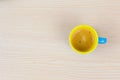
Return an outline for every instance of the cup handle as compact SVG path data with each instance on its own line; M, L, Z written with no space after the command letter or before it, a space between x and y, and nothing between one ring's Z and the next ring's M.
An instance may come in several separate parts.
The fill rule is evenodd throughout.
M107 38L103 37L99 37L98 39L98 43L101 44L106 44L107 42Z

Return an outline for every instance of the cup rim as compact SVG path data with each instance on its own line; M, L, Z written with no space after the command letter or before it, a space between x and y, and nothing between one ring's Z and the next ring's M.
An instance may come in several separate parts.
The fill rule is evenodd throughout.
M75 27L74 27L70 33L69 38L69 44L74 51L79 54L84 54L82 55L87 54L88 54L94 51L96 48L98 44L98 35L96 31L92 26L84 24L80 25L79 25ZM72 39L71 39L74 32L79 29L84 29L82 28L86 29L90 29L89 30L94 33L94 35L95 41L93 46L90 50L85 52L77 50L78 49L74 48L71 42Z

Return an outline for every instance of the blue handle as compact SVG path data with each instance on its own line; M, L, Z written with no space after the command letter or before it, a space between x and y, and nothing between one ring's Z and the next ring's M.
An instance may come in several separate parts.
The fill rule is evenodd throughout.
M101 44L106 44L107 42L107 38L101 37L98 38L98 43Z

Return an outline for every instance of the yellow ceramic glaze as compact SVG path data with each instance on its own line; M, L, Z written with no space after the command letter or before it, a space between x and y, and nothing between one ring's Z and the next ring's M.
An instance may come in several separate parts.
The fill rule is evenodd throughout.
M98 35L94 28L90 27L92 26L87 25L83 24L85 25L80 25L75 27L70 33L69 38L69 43L73 50L78 53L83 54L88 54L96 49L96 48L98 44Z

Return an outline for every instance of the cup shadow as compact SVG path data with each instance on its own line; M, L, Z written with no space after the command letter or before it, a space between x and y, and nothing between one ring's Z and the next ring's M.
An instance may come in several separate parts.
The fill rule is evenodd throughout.
M59 35L59 39L63 42L66 42L64 43L68 42L69 34L72 29L76 26L81 24L83 22L79 20L81 19L76 15L75 15L68 13L63 13L63 14L59 16L59 19L57 23L58 23L57 26L57 33L55 34Z

